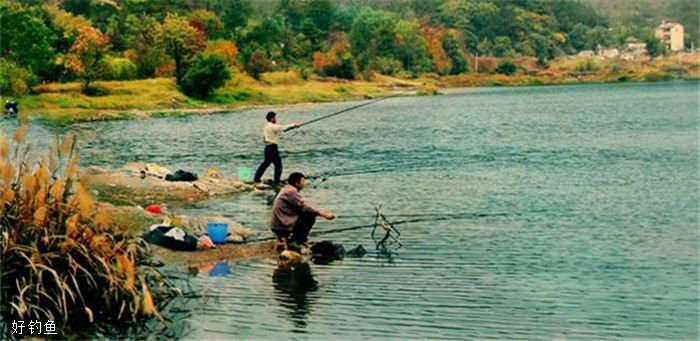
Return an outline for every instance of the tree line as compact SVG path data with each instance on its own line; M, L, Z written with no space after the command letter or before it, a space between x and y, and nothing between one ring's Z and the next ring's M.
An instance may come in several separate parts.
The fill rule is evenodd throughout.
M502 57L533 56L543 68L555 57L597 47L621 46L627 37L634 36L651 44L650 54L663 53L653 35L652 27L622 26L610 27L606 19L585 4L566 0L433 0L380 1L278 0L270 11L255 10L250 0L56 0L48 3L37 0L0 0L0 33L0 90L4 94L23 95L40 82L82 81L83 92L96 95L100 90L93 86L94 80L126 80L173 76L182 91L191 97L204 98L228 79L232 72L245 72L257 79L265 72L280 70L298 70L303 78L311 74L348 79L367 78L376 73L406 77L416 77L422 74L454 75L470 71L469 57L473 55Z

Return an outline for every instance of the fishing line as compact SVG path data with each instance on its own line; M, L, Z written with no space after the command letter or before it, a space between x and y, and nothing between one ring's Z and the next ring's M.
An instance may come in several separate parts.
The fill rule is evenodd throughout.
M454 166L450 160L445 161L423 160L401 163L394 163L383 165L383 164L366 167L349 168L309 175L307 178L311 180L322 179L320 180L325 181L330 177L336 177L380 173L396 171L412 171L436 169L442 169L440 170L450 169L450 166ZM467 162L461 162L460 166L465 164Z

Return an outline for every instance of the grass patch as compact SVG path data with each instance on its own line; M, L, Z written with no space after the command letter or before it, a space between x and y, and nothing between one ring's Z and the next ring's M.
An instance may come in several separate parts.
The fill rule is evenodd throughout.
M287 71L285 72L282 71L278 72L270 72L261 74L261 79L265 84L272 85L295 85L302 84L304 81L296 71Z

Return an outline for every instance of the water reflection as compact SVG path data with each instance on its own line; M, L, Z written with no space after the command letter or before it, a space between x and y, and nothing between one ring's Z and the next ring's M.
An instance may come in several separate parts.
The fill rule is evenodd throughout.
M209 276L212 277L218 277L216 276L225 277L231 274L230 268L228 262L220 262L213 266L213 267L209 272Z
M230 266L228 262L223 261L216 263L210 262L204 263L198 266L194 266L188 267L188 274L193 277L198 275L200 272L206 274L207 274L211 277L228 277L231 273Z
M305 262L281 262L274 271L272 276L273 284L275 291L275 298L285 310L284 312L299 330L294 330L294 332L303 332L307 324L306 318L311 311L311 304L314 301L307 295L311 292L318 290L318 283L314 278L309 264Z

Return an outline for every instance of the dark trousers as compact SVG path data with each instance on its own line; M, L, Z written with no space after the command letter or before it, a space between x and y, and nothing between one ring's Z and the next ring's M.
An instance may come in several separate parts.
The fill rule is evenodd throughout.
M254 182L260 182L263 174L270 165L271 163L274 164L274 182L279 183L281 178L282 170L282 162L279 153L278 146L275 144L269 144L265 146L264 153L264 161L260 165L257 170L254 176Z
M272 230L278 238L288 238L289 241L292 241L299 245L306 243L311 229L315 223L316 219L316 215L311 213L305 213L300 214L298 219L291 232L284 230Z

